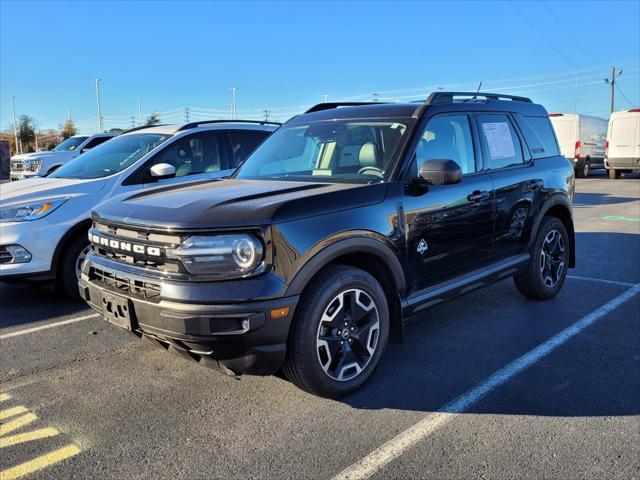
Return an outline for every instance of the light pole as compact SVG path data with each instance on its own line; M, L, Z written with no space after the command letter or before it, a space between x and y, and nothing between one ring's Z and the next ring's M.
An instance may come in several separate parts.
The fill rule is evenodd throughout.
M142 124L141 106L142 100L140 99L137 100L138 108L138 126L141 126Z
M329 94L324 94L323 97L324 99L324 103L328 103Z
M232 95L232 110L231 115L232 113L232 119L236 119L237 109L236 98L237 100L237 87L231 87Z
M99 89L99 83L102 79L98 78L94 80L96 89L97 112L98 118L98 132L101 133L103 132L103 122L101 112L100 98Z
M15 109L15 96L12 96L11 102L12 100L13 121L13 125L14 133L16 148L15 150L16 154L22 152L19 152L19 145L18 140L17 125Z

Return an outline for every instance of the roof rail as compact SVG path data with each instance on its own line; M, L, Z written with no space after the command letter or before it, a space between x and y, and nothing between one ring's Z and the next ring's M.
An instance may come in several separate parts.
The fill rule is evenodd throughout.
M512 95L481 92L435 92L430 94L425 103L428 104L453 103L455 97L472 97L464 101L469 101L474 100L478 97L483 97L487 100L501 100L506 99L520 102L533 103L531 99L526 97Z
M310 113L342 107L353 106L357 106L377 104L382 104L386 102L324 102L326 103L321 103L314 106L307 110L305 113Z
M281 123L277 122L268 121L252 120L210 120L194 122L188 123L184 125L177 129L177 131L182 131L197 127L201 125L221 123L246 123L264 125L268 125L281 126Z
M157 124L155 125L147 125L135 127L124 131L121 134L131 133L132 132L144 129L157 127L169 125L170 124Z

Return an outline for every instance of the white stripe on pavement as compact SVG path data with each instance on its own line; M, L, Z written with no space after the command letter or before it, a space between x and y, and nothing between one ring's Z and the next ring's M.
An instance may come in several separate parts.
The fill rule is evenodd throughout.
M640 282L607 303L590 313L522 356L507 365L470 390L464 393L440 409L399 434L357 462L335 476L333 480L352 480L368 478L392 461L399 457L422 440L475 404L492 391L508 381L546 356L591 325L614 310L640 292Z
M634 283L628 282L619 281L602 279L598 278L578 276L572 275L567 275L567 278L575 280L588 281L599 283L614 285L620 286L631 287L635 285Z
M16 331L0 335L0 340L13 337L24 335L43 330L56 327L65 325L89 319L99 317L100 315L96 313L66 320L48 324L43 325L36 327Z

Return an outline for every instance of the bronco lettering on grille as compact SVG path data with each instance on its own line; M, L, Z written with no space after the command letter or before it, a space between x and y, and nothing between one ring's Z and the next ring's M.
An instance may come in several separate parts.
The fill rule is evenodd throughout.
M91 239L94 244L107 247L125 252L130 252L157 257L161 256L161 250L159 247L147 246L103 237L95 234L91 234Z

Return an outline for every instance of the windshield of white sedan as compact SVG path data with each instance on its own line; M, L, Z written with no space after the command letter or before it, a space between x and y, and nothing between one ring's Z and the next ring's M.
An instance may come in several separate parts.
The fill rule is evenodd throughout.
M393 120L375 121L335 120L304 125L285 126L279 129L270 137L241 165L236 173L234 178L269 179L322 182L367 183L383 179L386 170L390 165L406 129L406 122Z
M171 135L155 134L129 134L114 138L77 157L48 176L54 178L72 178L85 179L105 177L121 171L128 167L166 140Z
M71 137L65 140L55 147L52 151L59 151L57 152L66 151L73 151L89 137L85 136L74 136L76 137Z

